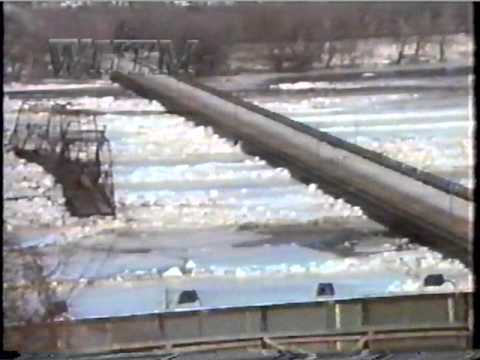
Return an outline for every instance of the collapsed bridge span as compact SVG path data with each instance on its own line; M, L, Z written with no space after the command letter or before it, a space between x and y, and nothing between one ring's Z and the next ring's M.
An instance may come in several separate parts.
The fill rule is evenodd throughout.
M105 134L105 129L99 129L94 115L90 116L68 109L64 105L56 104L47 109L43 109L43 116L34 116L34 105L30 108L28 104L24 102L19 110L15 126L9 140L9 147L19 157L38 164L55 177L56 181L62 185L66 207L72 215L80 217L88 217L94 215L115 216L115 203L110 143Z

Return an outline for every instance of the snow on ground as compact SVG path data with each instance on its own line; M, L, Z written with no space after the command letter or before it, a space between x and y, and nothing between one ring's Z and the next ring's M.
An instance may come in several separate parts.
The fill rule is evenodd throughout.
M350 39L335 42L336 53L331 62L331 68L325 71L334 72L336 67L352 65L364 68L369 67L375 69L390 68L395 67L398 56L398 39L386 38L374 38L370 39L363 39L355 41ZM240 43L235 45L230 57L229 62L231 69L243 71L256 69L265 71L272 68L271 60L268 55L269 44L259 43L254 44ZM412 36L408 39L404 48L406 60L398 67L403 69L410 67L418 68L423 67L429 67L438 62L439 54L439 37L433 37L427 40L422 49L419 59L413 58L414 62L409 65L409 60L415 52L416 42L416 37ZM446 36L446 43L447 65L459 64L473 64L473 38L465 33ZM312 64L314 68L325 70L325 58ZM311 44L315 49L319 44ZM349 70L344 68L339 71Z
M29 84L14 82L12 82L7 85L4 85L4 90L5 92L17 90L36 90L59 89L70 89L98 87L106 86L110 86L113 84L109 81L105 80L99 80L86 83L79 83L75 84L69 83L51 83Z
M377 79L373 76L365 76L365 80L349 81L336 82L320 81L311 82L305 81L301 81L293 83L283 83L270 85L270 89L288 90L292 91L318 89L324 90L328 90L332 89L336 90L357 89L362 89L370 87L378 87L387 89L391 87L410 87L413 89L420 87L440 88L444 87L448 88L457 87L465 87L468 83L468 79L464 76L453 76L449 78L448 82L443 82L441 77L417 78L411 78L397 79L393 82L388 79Z

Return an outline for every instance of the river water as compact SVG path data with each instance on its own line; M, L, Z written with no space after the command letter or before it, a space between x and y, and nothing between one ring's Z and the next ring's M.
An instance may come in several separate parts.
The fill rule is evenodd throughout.
M122 315L175 309L175 298L181 290L197 289L203 307L215 307L314 300L318 282L333 282L337 298L388 296L397 293L431 291L421 285L426 274L441 272L455 281L458 289L468 290L472 286L470 272L456 260L445 259L438 253L391 234L382 226L367 218L360 209L324 193L314 185L303 184L292 178L288 170L271 167L262 159L249 156L242 152L240 146L220 137L209 127L196 126L179 115L166 113L162 105L133 96L99 98L88 97L41 99L37 102L70 101L73 108L104 111L105 115L96 116L99 124L105 125L112 148L117 218L108 220L116 224L113 228L102 227L80 236L69 236L67 231L51 242L45 242L45 234L16 237L18 245L43 245L40 250L49 263L62 262L62 266L51 278L58 283L59 294L69 293L70 316L77 318ZM467 77L400 80L391 79L386 84L364 82L336 84L299 83L275 85L270 91L238 93L244 99L350 141L472 187L472 141L473 115ZM4 132L11 129L19 102L8 98ZM452 291L449 283L433 291ZM70 295L71 283L76 286Z

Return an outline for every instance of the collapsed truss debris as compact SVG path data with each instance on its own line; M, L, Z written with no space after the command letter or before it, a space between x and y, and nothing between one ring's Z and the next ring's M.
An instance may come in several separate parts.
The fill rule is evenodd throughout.
M9 146L18 156L42 166L55 177L58 182L62 184L67 207L72 215L82 217L97 215L115 215L114 188L112 166L112 157L110 143L105 134L105 128L99 129L95 115L85 115L73 110L69 109L67 104L55 104L47 109L42 109L35 105L24 102L19 110L14 128L9 140Z

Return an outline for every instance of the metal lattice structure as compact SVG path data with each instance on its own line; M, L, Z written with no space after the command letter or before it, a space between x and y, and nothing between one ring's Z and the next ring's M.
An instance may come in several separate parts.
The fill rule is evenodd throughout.
M95 116L82 114L81 112L68 109L66 104L56 104L47 108L42 108L35 104L24 102L19 110L14 128L9 140L9 145L17 155L31 161L38 163L55 176L56 180L63 185L67 206L74 215L79 216L104 215L115 215L114 186L113 182L112 157L110 143L106 136L105 128L100 129Z
M8 143L13 150L34 151L51 151L48 139L50 135L49 133L50 121L50 114L42 112L38 112L38 116L33 117L29 111L31 110L33 105L27 102L23 102L18 112L14 128Z

